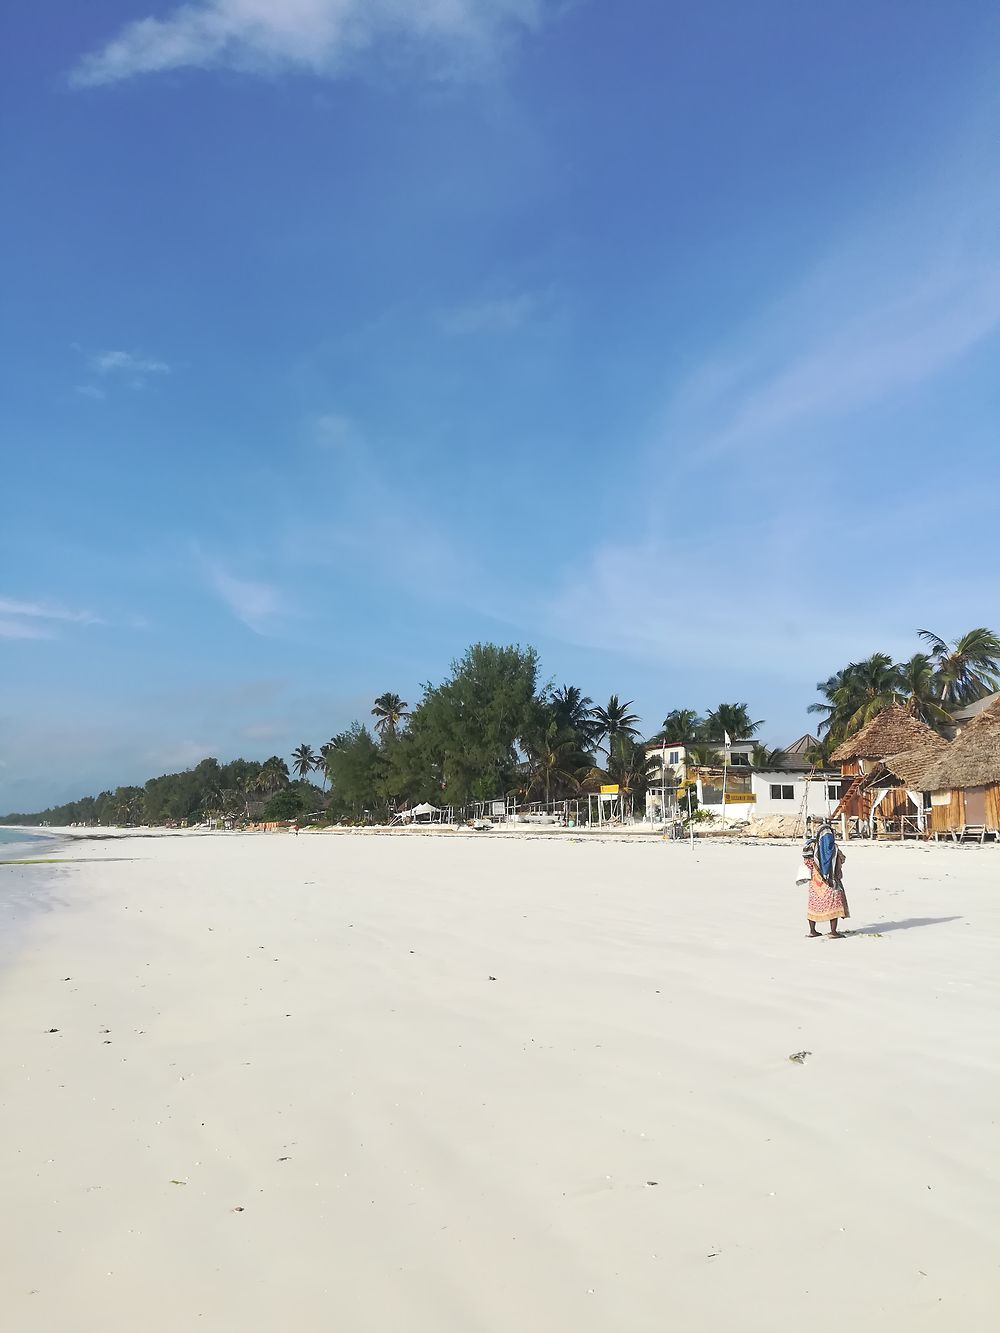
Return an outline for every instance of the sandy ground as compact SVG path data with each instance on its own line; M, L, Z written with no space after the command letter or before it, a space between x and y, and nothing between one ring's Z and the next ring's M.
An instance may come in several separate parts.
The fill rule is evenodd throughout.
M253 835L79 843L64 866L0 867L0 904L41 899L50 909L20 921L17 957L0 974L0 1311L9 1333L327 1333L595 1333L945 1330L978 1333L995 1327L998 1269L1000 848L850 847L847 881L856 934L840 943L807 940L794 851L786 847L461 838Z

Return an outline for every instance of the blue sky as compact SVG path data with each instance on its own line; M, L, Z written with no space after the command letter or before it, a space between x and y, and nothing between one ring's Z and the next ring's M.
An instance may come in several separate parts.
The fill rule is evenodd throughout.
M977 624L1000 625L998 515L1000 374L1000 13L992 3L677 3L654 0L166 0L7 0L2 35L5 303L2 362L4 523L0 527L0 810L32 807L191 763L207 754L260 756L327 739L389 688L411 700L476 638L535 643L546 675L634 700L650 732L669 708L746 699L775 745L802 733L815 680L876 648L908 656L919 625L952 637Z

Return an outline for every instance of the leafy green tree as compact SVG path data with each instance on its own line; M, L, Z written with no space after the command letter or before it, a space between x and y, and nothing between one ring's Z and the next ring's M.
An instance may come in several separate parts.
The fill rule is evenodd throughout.
M473 800L486 800L514 790L518 782L520 750L536 719L538 659L535 649L476 643L453 665L450 676L438 687L426 686L421 700L411 714L407 729L390 752L387 791L396 798L413 801L426 800L461 806Z
M329 754L327 763L331 786L330 813L340 818L361 818L366 811L372 814L386 809L385 796L385 760L381 749L367 728L356 721L346 732L341 734Z
M301 778L280 790L270 797L263 811L262 818L267 821L303 820L322 812L324 803L323 795L315 785Z

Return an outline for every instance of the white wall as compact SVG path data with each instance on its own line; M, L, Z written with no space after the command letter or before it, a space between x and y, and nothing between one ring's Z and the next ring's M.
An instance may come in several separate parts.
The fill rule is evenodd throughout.
M834 811L838 799L827 799L827 787L839 786L837 779L831 779L829 784L825 781L807 781L803 774L754 772L752 779L752 787L756 800L751 808L758 819L772 814L797 816L802 809L803 799L808 789L807 815L824 816ZM770 789L772 785L793 786L793 800L772 799Z

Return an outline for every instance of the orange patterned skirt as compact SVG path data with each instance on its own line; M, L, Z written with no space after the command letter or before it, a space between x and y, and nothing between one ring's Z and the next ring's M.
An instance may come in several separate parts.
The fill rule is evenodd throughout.
M807 919L813 922L820 922L843 918L849 918L850 914L844 889L831 888L824 880L818 869L814 866L809 888Z

